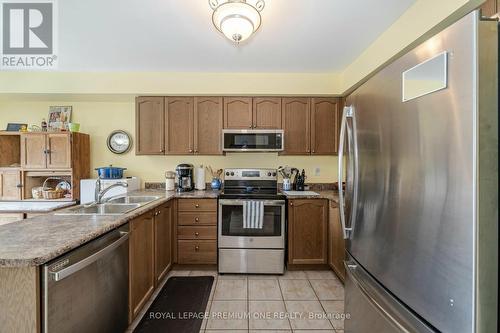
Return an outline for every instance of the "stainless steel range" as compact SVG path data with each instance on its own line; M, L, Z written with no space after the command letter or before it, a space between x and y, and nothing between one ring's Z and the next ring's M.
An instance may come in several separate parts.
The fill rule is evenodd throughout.
M284 270L285 240L285 196L278 193L277 178L277 169L224 169L225 176L224 189L219 197L218 224L218 240L219 262L218 268L220 273L248 273L271 274L282 274Z

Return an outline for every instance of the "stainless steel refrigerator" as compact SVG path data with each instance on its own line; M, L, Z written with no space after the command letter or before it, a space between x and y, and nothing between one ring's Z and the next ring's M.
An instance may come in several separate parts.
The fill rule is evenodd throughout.
M339 160L339 176L346 175L346 191L341 197L341 220L347 242L345 312L350 318L345 323L345 333L384 332L497 332L498 244L498 22L480 20L478 12L472 12L458 21L383 68L348 96L343 113L339 156L345 155L345 161Z

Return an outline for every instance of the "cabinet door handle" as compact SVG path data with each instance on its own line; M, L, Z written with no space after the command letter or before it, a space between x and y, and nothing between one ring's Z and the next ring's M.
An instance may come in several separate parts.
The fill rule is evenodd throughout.
M195 251L199 251L200 247L199 249L199 246L195 246Z
M160 215L161 213L161 211L159 211L158 210L157 215Z
M293 206L293 202L290 202L290 206Z
M189 152L192 153L193 151L193 149L189 149Z
M312 153L315 153L315 150L313 150Z
M23 186L23 184L17 184L16 187L18 188L22 188Z
M199 218L197 216L195 219L195 222L199 222Z
M198 237L199 236L199 232L195 232L195 236Z
M198 150L195 149L194 152L197 153L198 153Z

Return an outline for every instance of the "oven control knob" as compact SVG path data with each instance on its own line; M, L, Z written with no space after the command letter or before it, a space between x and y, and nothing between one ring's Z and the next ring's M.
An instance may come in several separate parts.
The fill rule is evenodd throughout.
M275 176L278 174L275 172L273 172L272 175Z
M268 171L267 176L271 176L271 172L269 172Z
M231 173L227 172L225 174L226 176L230 176L228 175Z
M234 172L231 172L230 175L233 176L234 176Z

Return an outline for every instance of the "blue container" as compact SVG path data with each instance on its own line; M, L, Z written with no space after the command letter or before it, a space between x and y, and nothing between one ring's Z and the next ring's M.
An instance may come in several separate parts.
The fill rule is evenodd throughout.
M98 172L98 177L102 179L119 179L123 178L123 171L127 169L126 168L114 167L111 165L108 167L104 167L96 168L97 174Z
M213 178L211 182L211 188L214 190L220 190L221 186L221 180L217 178Z

